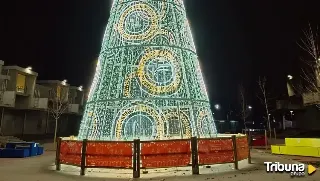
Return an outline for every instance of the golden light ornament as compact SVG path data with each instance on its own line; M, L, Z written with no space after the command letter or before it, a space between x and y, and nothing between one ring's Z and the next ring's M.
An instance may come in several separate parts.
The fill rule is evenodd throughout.
M121 139L122 138L122 134L123 124L124 120L128 118L131 114L138 112L142 112L145 113L153 118L156 122L156 136L159 138L163 137L163 121L161 117L157 111L153 108L149 106L142 104L136 104L138 105L134 105L122 111L119 117L116 122L116 137L117 139Z
M123 12L119 20L118 26L118 30L120 34L124 39L129 40L142 40L149 39L156 35L158 31L158 16L156 12L151 7L146 4L140 3L131 6ZM150 23L150 24L147 29L147 30L139 34L128 33L125 29L126 24L126 20L128 16L135 12L146 13L148 16Z
M137 74L140 81L143 86L147 88L147 89L151 94L155 94L157 95L165 93L169 93L177 90L181 81L181 69L178 62L173 55L173 53L169 51L165 50L155 50L151 51L148 51L141 59L138 67ZM156 58L163 58L168 61L174 66L175 76L173 81L168 85L163 86L159 86L154 82L147 79L146 76L147 76L145 70L146 63L151 60L155 60L159 61L160 60Z

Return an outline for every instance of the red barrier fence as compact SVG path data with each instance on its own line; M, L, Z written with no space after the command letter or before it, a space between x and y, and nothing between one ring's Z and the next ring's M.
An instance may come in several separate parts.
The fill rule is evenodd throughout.
M249 152L248 141L247 137L240 137L236 138L236 140L237 154L238 160L242 160L248 158Z
M227 138L225 139L198 139L198 149L199 161L199 165L211 164L228 163L234 162L234 154L233 143L231 138Z
M168 140L164 141L141 142L141 157L142 167L145 168L151 168L172 167L187 166L190 164L191 156L190 144L190 140Z
M108 142L89 141L87 142L86 155L86 162L85 166L88 167L111 167L118 168L116 167L123 168L132 168L132 157L133 153L132 149L133 143L131 142Z
M236 137L234 134L232 137L214 138L202 138L198 139L194 137L192 139L176 140L150 141L142 141L138 140L132 141L90 141L86 140L80 141L59 139L57 144L56 161L56 169L60 171L60 164L66 164L70 165L81 166L81 175L85 175L85 168L128 168L133 169L134 178L140 177L140 168L154 168L175 167L179 167L192 165L192 170L193 174L199 174L199 165L208 165L226 163L234 163L235 169L238 169L238 161L248 158L248 162L251 163L250 153L247 136L242 136Z
M81 164L81 157L82 141L65 140L60 142L62 143L59 146L60 150L59 154L60 152L59 158L60 156L60 163L64 164L68 164L78 166L82 165Z

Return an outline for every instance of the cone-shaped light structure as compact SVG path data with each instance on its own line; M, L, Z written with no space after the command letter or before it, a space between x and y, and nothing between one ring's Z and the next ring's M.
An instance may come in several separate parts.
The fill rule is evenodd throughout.
M212 137L216 135L216 130L198 60L189 25L186 16L183 0L114 0L104 38L93 82L91 87L79 132L78 139L101 140L131 140L137 138L145 140L175 138L188 138L192 136L205 137Z

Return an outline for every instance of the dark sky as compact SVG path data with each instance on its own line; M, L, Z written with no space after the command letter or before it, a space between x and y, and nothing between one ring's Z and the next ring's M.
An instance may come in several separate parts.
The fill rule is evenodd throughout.
M212 103L219 103L224 107L237 105L238 83L243 82L250 96L253 106L257 87L256 83L258 76L267 76L269 89L276 95L285 93L286 74L296 71L300 53L296 43L300 38L303 29L307 28L309 22L313 25L320 25L319 0L210 0L184 0L188 15L207 86ZM67 79L70 84L89 86L92 78L96 60L99 53L104 31L109 15L111 1L107 0L10 0L5 3L1 0L0 7L0 60L4 60L6 65L18 65L24 67L31 65L35 71L39 73L39 79Z

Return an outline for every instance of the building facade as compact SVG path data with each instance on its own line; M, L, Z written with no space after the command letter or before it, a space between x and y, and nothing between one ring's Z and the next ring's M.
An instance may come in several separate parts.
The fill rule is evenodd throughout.
M40 137L38 136L53 135L55 128L55 119L52 113L56 111L60 111L61 115L58 120L58 135L65 136L76 135L82 114L84 103L85 93L82 89L82 87L77 87L71 86L64 81L52 80L37 80L38 74L30 68L24 68L17 66L4 66L4 62L0 60L0 130L0 134L5 135L19 136L25 138ZM62 98L63 110L56 110L57 97Z

